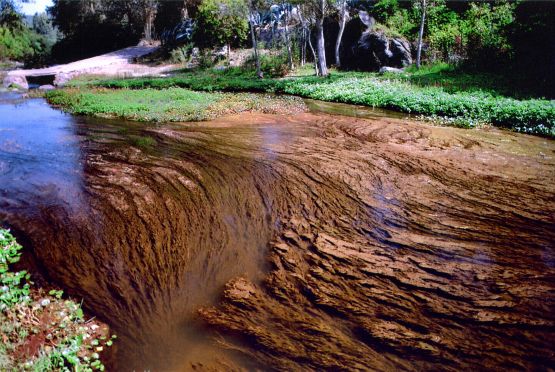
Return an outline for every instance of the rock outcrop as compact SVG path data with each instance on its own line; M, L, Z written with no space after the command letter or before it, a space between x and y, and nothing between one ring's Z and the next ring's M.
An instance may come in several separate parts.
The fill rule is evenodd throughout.
M383 67L389 67L402 68L412 64L411 43L403 37L390 36L384 29L376 25L374 19L365 12L361 12L358 18L353 19L347 27L342 54L343 65L345 68L372 71L378 71Z

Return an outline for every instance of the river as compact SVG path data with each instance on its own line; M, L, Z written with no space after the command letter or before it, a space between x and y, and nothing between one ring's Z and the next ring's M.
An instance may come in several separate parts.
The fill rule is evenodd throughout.
M352 369L543 369L555 364L555 141L493 129L470 130L432 126L383 111L344 105L306 101L311 111L293 115L244 114L202 123L149 124L70 116L50 107L43 99L23 99L16 93L0 94L0 224L13 230L26 248L24 264L40 282L58 286L77 299L83 298L86 311L108 323L119 337L112 370L138 370Z

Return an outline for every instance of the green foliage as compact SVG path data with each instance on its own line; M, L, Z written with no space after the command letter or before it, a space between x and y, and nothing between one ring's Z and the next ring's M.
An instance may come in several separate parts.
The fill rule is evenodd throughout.
M482 65L489 64L494 60L506 62L511 53L512 49L509 39L510 27L514 20L515 3L501 3L497 4L487 3L471 3L470 8L466 13L466 18L462 26L467 42L467 48L470 59L473 63Z
M49 295L53 296L59 299L63 296L63 290L50 290L49 293Z
M101 115L125 118L140 121L186 121L199 120L203 118L202 113L208 106L220 100L220 95L176 89L159 90L155 89L143 89L145 90L123 91L95 90L97 91L81 90L74 91L68 90L59 90L48 92L46 98L53 104L61 106L75 114L84 115ZM142 140L138 139L138 145L146 145Z
M52 44L49 40L47 36L40 34L31 29L24 23L21 15L16 10L11 0L0 0L0 60L15 60L24 62L29 65L39 64L43 63L50 50Z
M222 115L239 113L247 111L268 112L280 112L290 110L294 111L300 104L299 100L293 99L265 97L261 95L247 94L233 94L198 92L168 86L164 89L154 89L150 88L138 90L120 89L122 90L74 89L62 90L47 92L46 97L50 103L61 106L65 110L75 114L125 118L130 120L156 122L181 121L179 122L208 120ZM148 149L153 148L157 141L150 137L130 137L131 144L137 147ZM210 90L208 85L205 81L205 89Z
M17 11L14 0L0 0L0 26L12 29L18 29L23 28L23 17Z
M194 46L192 43L190 43L176 48L170 51L170 59L169 57L170 62L183 64L190 61L191 59L191 53Z
M0 229L0 327L3 337L0 347L0 370L65 371L103 371L104 367L97 352L113 344L114 336L108 340L104 339L101 344L97 339L90 342L84 342L87 327L85 323L83 311L80 305L72 301L61 299L63 291L59 290L52 290L48 293L54 297L46 297L42 291L32 294L29 284L29 275L25 271L11 272L8 266L19 261L22 248L8 230ZM21 353L17 352L30 336L41 332L48 333L49 338L48 347L41 346L38 357L20 361ZM43 324L35 318L31 319L29 315L38 316L43 312L49 312L46 317L49 321Z
M284 77L290 72L287 52L284 50L279 53L263 54L259 54L260 66L263 73L265 77ZM245 65L254 70L255 70L255 61L254 56L247 60Z
M198 45L202 47L211 47L227 45L235 45L247 39L249 27L247 19L248 9L246 2L243 0L203 0L198 10L196 21L197 23L194 37Z
M19 303L30 301L29 294L29 283L26 282L29 278L29 274L25 271L13 272L9 271L8 265L18 262L20 258L22 247L16 242L14 237L6 230L0 229L0 310L2 311Z
M307 77L283 79L257 79L252 70L206 71L191 71L169 78L145 78L99 81L91 84L109 88L129 88L133 89L181 87L202 91L250 91L284 93L320 100L364 105L385 108L412 114L420 114L432 117L450 118L467 126L488 123L526 133L555 136L555 102L539 99L518 99L505 96L501 93L511 88L494 85L501 78L491 75L469 75L460 73L448 65L440 65L404 75L381 76L367 73L336 73L326 79Z
M474 2L456 7L443 0L436 0L428 3L427 10L424 37L428 47L426 55L430 61L449 61L467 58L475 66L489 66L494 65L493 61L507 62L511 54L512 46L509 39L514 23L514 13L517 6L512 2L505 1L489 2ZM371 12L381 24L385 25L390 33L398 33L411 40L416 40L421 12L419 2L400 2L396 0L378 0Z
M400 3L399 0L378 0L372 8L371 13L376 19L379 25L387 30L390 35L401 35L411 40L414 38L418 29L419 16L417 7L410 4L407 7L406 3Z
M57 41L60 35L57 29L53 25L52 21L48 15L44 12L40 13L36 13L33 17L32 22L32 27L33 31L42 36L46 39L47 44L49 48Z

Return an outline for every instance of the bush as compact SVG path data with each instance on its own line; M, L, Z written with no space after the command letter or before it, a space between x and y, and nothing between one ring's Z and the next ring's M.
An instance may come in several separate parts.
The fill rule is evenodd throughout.
M468 41L467 46L469 61L473 66L481 69L498 67L508 62L513 48L509 42L509 26L514 22L514 14L515 4L503 3L495 5L486 3L480 4L471 3L470 8L466 13L466 17L463 23L463 30Z
M170 56L169 60L173 63L178 63L183 64L189 62L191 59L191 53L193 49L194 45L191 43L185 45L180 47L176 47L176 48L170 51Z
M49 51L47 47L47 42L46 38L26 28L22 28L16 30L5 27L0 27L0 60L4 59L22 61L28 64L38 64Z
M259 54L260 65L262 71L266 77L283 77L287 75L290 71L288 61L288 57L286 52L282 52L278 54ZM246 62L244 66L253 71L256 67L254 55L253 54Z

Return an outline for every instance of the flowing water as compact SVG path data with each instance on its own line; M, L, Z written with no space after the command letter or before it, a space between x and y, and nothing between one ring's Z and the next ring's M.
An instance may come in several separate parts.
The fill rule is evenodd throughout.
M0 224L12 228L28 249L24 262L40 278L84 300L87 311L108 323L119 336L113 370L268 369L374 369L547 368L555 363L555 141L496 130L469 130L433 127L384 112L344 105L307 102L311 112L286 116L248 114L202 123L157 125L69 116L49 107L42 99L23 99L7 92L0 97Z

